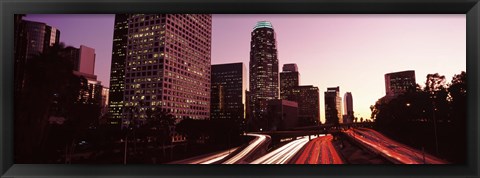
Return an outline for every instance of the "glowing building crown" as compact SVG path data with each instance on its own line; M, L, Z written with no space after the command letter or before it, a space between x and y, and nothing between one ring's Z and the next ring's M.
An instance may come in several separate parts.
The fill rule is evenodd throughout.
M254 28L254 30L258 28L269 28L273 29L273 28L272 24L268 21L261 21L257 22L257 23Z

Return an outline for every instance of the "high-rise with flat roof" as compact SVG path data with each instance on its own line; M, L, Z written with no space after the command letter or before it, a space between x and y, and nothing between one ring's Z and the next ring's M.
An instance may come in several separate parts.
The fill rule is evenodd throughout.
M354 116L353 105L353 98L351 92L346 92L344 96L344 113L345 115L343 117L344 123L352 123L353 121Z
M385 74L385 84L386 96L389 97L393 97L406 92L411 89L415 89L416 84L415 77L415 71L413 70L408 70L406 71L405 71L390 73Z
M208 14L132 14L127 17L128 25L127 46L125 64L125 85L123 98L124 104L123 115L131 114L126 108L136 108L137 112L133 116L141 121L146 119L146 110L159 108L171 114L176 118L208 119L210 115L210 94L211 56L211 40L212 16ZM126 118L123 123L128 124Z
M297 102L279 99L275 99L273 100L269 100L267 109L268 111L268 115L266 121L261 124L261 131L289 130L298 126L298 106Z
M26 30L25 25L23 18L26 15L19 14L15 14L14 17L14 73L14 92L15 102L17 102L21 92L23 88L24 82L23 83L25 72L26 59L27 53L27 46L28 42ZM18 108L17 106L13 108Z
M220 64L212 65L211 73L211 119L225 119L239 121L237 122L242 123L245 117L245 108L246 94L245 92L247 84L246 69L244 63L231 63L227 64Z
M338 86L336 87L329 87L325 93L324 91L325 97L325 114L326 124L336 124L343 123L342 116L342 99L340 96L340 90Z
M80 45L80 48L76 48L71 46L66 47L62 52L63 56L66 56L64 57L70 60L70 61L73 65L73 70L74 70L81 73L92 75L94 75L95 61L96 56L95 53L95 49L88 47L84 45Z
M90 74L94 74L95 62L96 53L95 55L95 49L88 47L84 45L81 45L79 49L79 72Z
M307 126L316 125L320 124L320 112L319 93L319 88L311 85L306 85L304 86L298 86L291 88L292 95L289 96L290 100L298 103L298 107L299 113L298 112L299 122L299 126Z
M128 28L128 14L116 14L115 17L114 24L113 45L111 66L110 77L109 100L108 107L109 118L107 123L112 124L120 124L123 118L124 95L125 85L125 62L127 55Z
M275 32L271 23L267 21L258 21L251 33L249 72L250 72L249 83L251 98L250 108L252 113L249 115L251 119L259 121L264 120L267 113L268 100L279 99L279 62L277 56L277 49Z
M30 60L35 56L40 54L44 52L51 47L59 43L60 35L60 31L54 27L41 22L37 22L33 21L23 20L24 15L16 14L14 21L14 34L15 32L14 42L14 92L17 93L21 92L23 90L25 70L29 60ZM15 95L20 97L20 94Z
M41 22L29 21L24 20L28 41L27 54L27 58L31 58L35 55L37 55L43 52L48 49L48 47L54 46L55 44L59 44L60 35L60 31L58 30L54 27Z
M283 69L282 67L283 70L280 74L280 97L281 99L292 100L291 95L292 95L291 90L294 86L295 87L299 86L299 83L300 75L298 71L298 68L296 64L284 64Z
M311 85L299 86L300 75L296 64L292 63L293 64L284 64L283 70L280 74L280 97L285 100L294 101L298 103L298 126L305 126L316 125L320 124L319 94L319 88Z

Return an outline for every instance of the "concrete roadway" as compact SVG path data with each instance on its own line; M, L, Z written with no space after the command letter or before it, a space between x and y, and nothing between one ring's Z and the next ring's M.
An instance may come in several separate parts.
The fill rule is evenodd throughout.
M448 164L448 162L442 160L431 155L397 142L391 139L386 137L380 133L371 129L361 128L359 129L351 129L344 131L344 133L361 143L372 149L377 152L381 153L385 158L392 160L397 163L404 164Z
M251 162L251 164L285 164L289 162L295 155L309 140L308 136L302 136L304 137L299 137L295 140L288 143L278 148Z
M309 142L305 147L305 148L300 154L298 158L294 163L297 164L342 164L344 163L335 149L332 144L333 136L329 134L325 136L321 136Z
M251 155L256 153L262 146L265 146L265 143L269 141L270 137L268 135L258 134L248 134L246 135L256 137L245 147L238 147L218 152L202 155L182 160L175 161L168 164L216 164L220 163L225 164L243 164L245 159Z

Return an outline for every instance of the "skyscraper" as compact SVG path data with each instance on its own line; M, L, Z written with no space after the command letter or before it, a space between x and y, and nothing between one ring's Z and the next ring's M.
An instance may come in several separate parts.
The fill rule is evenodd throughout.
M307 85L305 86L300 86L292 87L290 91L291 91L290 100L298 103L299 121L299 125L302 126L316 125L320 124L320 110L319 91L318 87L315 87L311 85Z
M79 51L79 72L90 74L94 74L95 62L95 57L96 57L95 53L95 49L82 45L81 44Z
M320 123L319 97L319 88L311 85L299 86L300 75L296 64L284 64L283 70L280 74L280 94L281 99L287 100L294 101L298 103L298 115L299 117L298 122L299 126L316 125Z
M62 52L63 55L72 62L73 66L73 69L78 72L91 75L94 75L95 60L96 56L95 53L95 49L88 47L84 45L81 45L80 48L76 48L71 46L66 47Z
M137 112L132 115L142 121L146 119L146 110L159 108L171 114L176 118L208 119L210 115L210 89L211 61L211 34L212 16L208 14L134 14L127 17L128 24L127 51L125 63L125 82L123 115L132 114L125 108L136 108Z
M78 98L76 102L79 103L98 106L98 107L102 106L102 91L103 87L100 81L97 80L97 76L94 74L95 60L95 49L88 47L84 45L81 45L80 48L68 47L61 53L68 59L71 60L74 68L73 74L79 77L81 77L80 84L81 85Z
M67 59L70 60L70 61L73 65L73 70L78 71L79 71L80 55L80 50L81 49L70 46L68 46L62 51L62 55Z
M342 116L342 100L339 94L340 90L338 86L336 87L329 87L325 93L325 112L326 124L334 124L343 123Z
M111 67L110 78L109 103L108 105L109 119L108 123L113 124L120 124L120 123L124 117L122 115L124 103L125 77L125 62L127 55L128 28L128 14L116 14L115 17L114 24L113 45Z
M269 99L267 109L268 114L266 122L261 124L261 129L265 131L288 130L298 126L298 106L297 102L279 99L275 99L270 101Z
M242 123L245 117L245 99L246 101L245 92L247 84L246 69L244 63L231 63L229 64L222 64L212 65L211 86L211 119L225 119L234 120L240 123Z
M298 68L296 64L284 64L283 69L282 67L283 71L280 74L280 97L281 99L292 100L291 96L290 99L291 93L293 87L295 87L299 86L299 83L300 75L298 71Z
M59 43L60 35L60 31L53 27L41 22L29 21L22 19L24 15L20 15L16 14L14 21L14 31L15 35L14 40L14 54L15 58L14 65L14 90L16 93L21 92L24 84L24 80L25 70L27 64L30 59L39 54L44 52L51 47Z
M252 110L250 117L255 120L264 120L267 110L268 100L279 99L279 71L275 32L271 23L267 21L258 21L251 34L251 46L249 67L250 71L249 85L250 89L251 99L250 107Z
M53 27L41 22L29 21L24 21L28 40L27 47L27 59L33 57L33 56L43 52L50 47L56 44L59 44L60 33L61 32L54 27Z
M415 89L416 85L415 76L415 71L413 70L409 70L405 71L390 73L385 74L385 84L386 96L389 97L393 97L398 95L404 93L410 89Z
M28 41L27 36L24 19L22 18L26 15L20 14L15 14L14 17L14 99L16 104L19 98L20 94L23 89L24 81L23 83L25 72L25 68L27 52L27 45ZM19 107L13 107L16 109Z
M344 113L345 115L343 117L344 123L352 123L353 121L354 116L353 105L353 100L351 92L346 92L344 96L344 109L345 109Z

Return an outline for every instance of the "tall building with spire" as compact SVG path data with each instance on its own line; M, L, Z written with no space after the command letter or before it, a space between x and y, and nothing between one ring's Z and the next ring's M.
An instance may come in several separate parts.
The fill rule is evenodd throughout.
M176 118L209 119L210 113L211 42L212 15L208 14L132 14L127 16L127 23L115 24L128 28L126 38L115 38L114 40L124 41L117 48L122 49L122 45L126 43L126 49L124 67L124 81L122 111L123 123L128 124L128 117L138 118L141 122L147 119L147 110L161 109L171 114ZM116 91L111 85L111 93ZM110 96L112 103L114 98ZM117 71L123 69L118 67Z
M279 98L279 63L277 55L277 49L275 32L271 23L267 21L258 21L251 33L249 72L250 75L249 80L249 84L251 99L249 104L252 112L249 116L253 121L253 123L264 122L267 113L268 101Z

